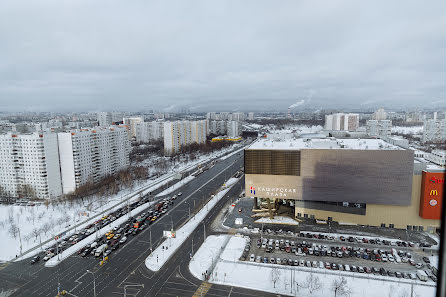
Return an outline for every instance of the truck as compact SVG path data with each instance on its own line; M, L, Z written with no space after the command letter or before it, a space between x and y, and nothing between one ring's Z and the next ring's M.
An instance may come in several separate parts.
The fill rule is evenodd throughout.
M417 270L417 274L416 272L418 278L422 281L426 282L428 280L428 276L425 272L421 270Z
M107 248L108 247L107 244L104 244L102 245L96 249L95 253L95 257L98 257L102 255L103 253Z
M161 201L159 204L158 202L155 206L155 210L157 211L160 211L163 205L163 204Z
M402 263L401 258L398 253L396 249L394 248L392 248L391 251L396 263L401 263L401 261Z

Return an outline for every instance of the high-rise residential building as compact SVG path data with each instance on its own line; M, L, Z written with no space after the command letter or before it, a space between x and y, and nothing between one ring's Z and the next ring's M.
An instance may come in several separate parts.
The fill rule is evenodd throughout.
M140 123L144 122L144 119L141 117L131 117L127 118L123 118L123 123L128 126L130 133L130 137L135 137L136 135L136 126L139 122Z
M172 155L178 153L182 147L194 143L205 143L208 129L208 120L203 120L199 121L184 121L164 122L164 151L166 155Z
M163 139L164 127L164 122L160 121L154 121L150 122L145 122L137 123L136 126L136 141L142 143L140 142L149 143L155 140L159 140Z
M334 113L336 114L326 115L325 118L325 129L328 130L334 130L351 131L355 131L358 129L359 125L359 114L349 113Z
M60 160L60 169L62 180L63 193L66 194L75 191L76 188L89 182L96 182L106 175L111 175L116 173L120 170L129 166L130 143L128 137L128 130L124 127L99 127L87 129L73 130L69 132L58 133L58 144Z
M366 131L369 136L386 137L387 137L391 135L392 121L388 120L368 120L366 123Z
M386 120L387 118L387 114L383 108L381 108L379 109L373 113L372 118L374 120Z
M227 131L227 122L225 121L219 120L221 121L213 120L211 121L210 122L209 127L210 133L214 134L215 135L226 135Z
M245 119L245 114L242 112L235 112L237 113L232 113L232 115L231 120L234 121L244 121Z
M241 135L242 130L241 123L237 121L228 121L227 124L227 136L230 138L235 138Z
M112 123L112 116L110 112L99 112L97 113L97 117L98 125L101 126L106 127L111 125Z
M107 127L113 124L120 123L122 123L124 115L123 113L119 112L99 112L98 111L97 116L98 125L103 127Z
M427 142L431 142L438 143L446 141L446 120L438 120L431 119L424 121L423 128L423 134L422 141L423 143Z
M216 112L208 112L206 116L207 119L211 120L215 120L217 119L217 115Z
M35 132L31 134L15 134L11 132L0 136L0 185L2 194L14 197L31 197L47 199L58 197L62 194L61 179L57 140L57 134L53 133L41 133Z
M254 120L254 112L249 112L248 115L248 120Z

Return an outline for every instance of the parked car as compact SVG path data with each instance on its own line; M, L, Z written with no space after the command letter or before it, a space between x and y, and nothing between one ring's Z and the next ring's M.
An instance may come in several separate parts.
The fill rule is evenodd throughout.
M36 263L40 260L40 256L38 255L32 258L34 259L31 260L31 264L35 264Z

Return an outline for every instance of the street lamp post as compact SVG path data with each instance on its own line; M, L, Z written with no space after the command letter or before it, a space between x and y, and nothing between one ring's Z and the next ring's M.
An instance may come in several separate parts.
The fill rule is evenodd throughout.
M85 272L92 274L93 276L93 289L94 297L96 297L96 293L95 282L95 278L94 273L88 270Z

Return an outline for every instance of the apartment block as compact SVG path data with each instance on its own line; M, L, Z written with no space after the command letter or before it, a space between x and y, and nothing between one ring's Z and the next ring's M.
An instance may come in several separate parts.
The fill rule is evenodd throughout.
M164 139L163 138L164 132L164 122L160 121L154 121L150 122L145 122L137 123L136 126L136 141L142 143L150 143L151 141Z
M240 122L236 121L228 121L227 124L227 136L230 138L235 138L241 135L242 130L242 126Z
M129 129L129 136L132 137L136 137L136 125L139 123L143 123L144 121L145 120L141 117L131 117L127 118L123 118L123 124L127 126Z
M58 133L60 162L63 193L67 194L74 191L76 188L89 182L98 182L102 177L116 173L120 170L126 168L129 164L130 143L128 137L128 133L126 127L98 127L91 129L83 129L73 130L69 132Z
M218 120L212 120L211 122L210 120L209 129L210 133L214 134L215 135L226 135L227 131L227 122L222 120L216 121Z
M20 198L21 197L31 197L47 199L58 197L62 194L61 179L57 140L57 134L51 133L15 134L11 132L0 136L0 185L3 195Z
M392 121L390 120L368 120L366 123L366 131L369 136L383 137L387 137L391 135Z
M336 114L326 115L325 118L325 129L327 130L331 130L340 131L338 130L347 131L355 131L358 129L359 125L359 114L349 113L348 114L344 113L334 113Z
M422 139L423 143L427 142L431 142L438 143L446 141L446 120L441 120L432 119L424 121L423 130L423 135Z
M208 132L208 120L203 120L199 121L186 121L164 122L164 149L165 155L172 155L178 153L182 147L194 143L205 143Z

